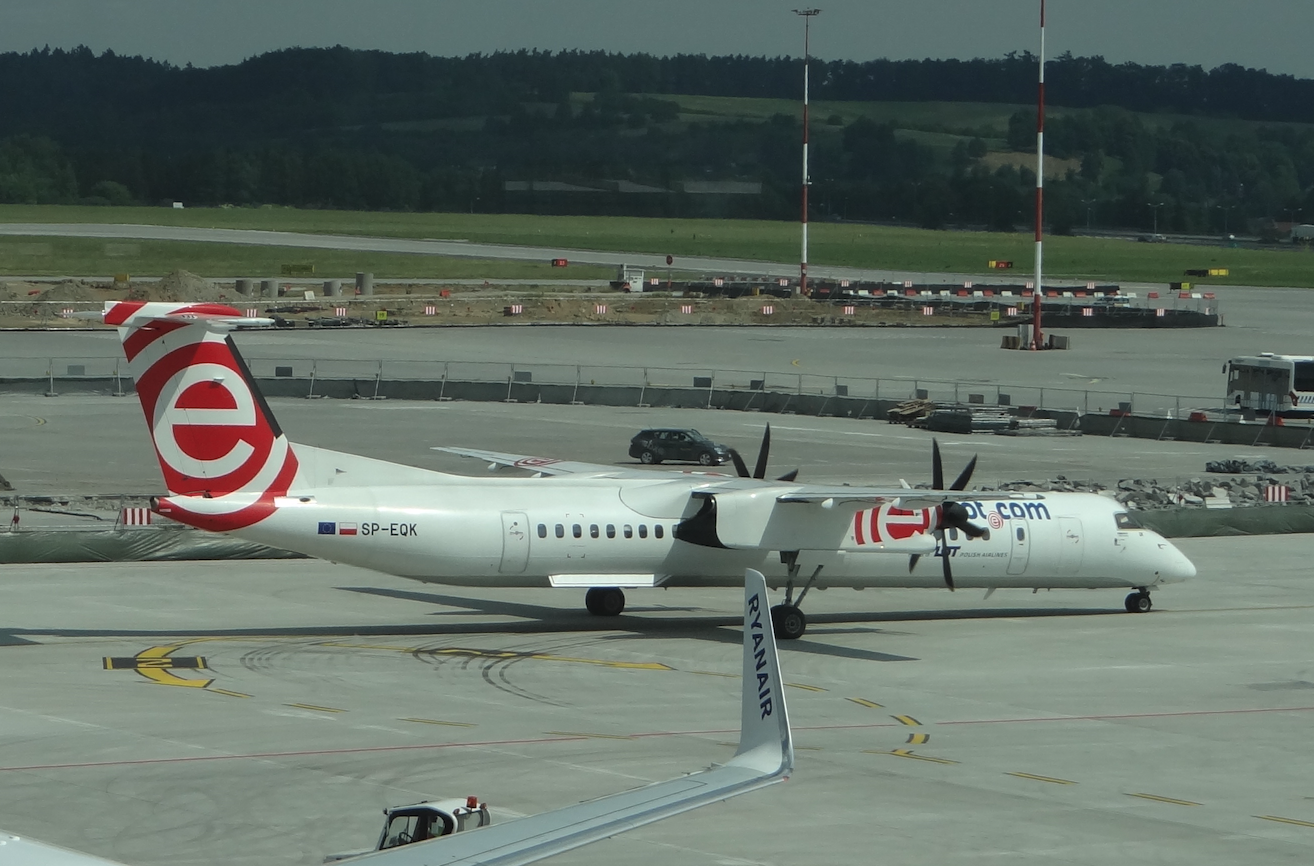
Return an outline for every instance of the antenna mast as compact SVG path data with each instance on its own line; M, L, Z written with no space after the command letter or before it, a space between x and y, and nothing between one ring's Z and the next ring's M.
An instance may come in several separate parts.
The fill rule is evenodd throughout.
M1044 118L1045 100L1045 22L1046 0L1040 0L1040 33L1037 132L1037 156L1035 214L1035 279L1033 299L1033 335L1032 350L1043 349L1042 318L1042 306L1044 294L1042 281L1043 243Z
M805 43L802 132L803 143L802 148L801 224L802 238L802 248L800 270L800 294L807 295L808 231L808 190L810 185L808 152L809 124L809 39L811 18L820 14L820 9L794 9L795 14L805 18Z

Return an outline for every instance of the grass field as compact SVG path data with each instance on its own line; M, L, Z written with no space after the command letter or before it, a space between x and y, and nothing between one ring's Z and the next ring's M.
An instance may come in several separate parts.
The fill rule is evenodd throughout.
M798 261L799 226L787 222L425 213L376 213L265 208L122 208L0 205L0 222L130 223L275 230L391 237L452 239L570 249L646 252L680 257L707 256L787 262ZM316 251L203 244L140 242L136 255L114 254L116 242L26 238L0 239L0 271L11 273L162 273L180 266L206 276L268 273L274 277L281 262L314 262L317 274L346 275L371 268L380 277L607 278L611 270L571 266L568 273L543 265L487 262L420 256ZM1262 250L1168 244L1142 244L1121 240L1054 236L1046 244L1046 276L1055 279L1093 279L1120 282L1165 282L1182 280L1185 268L1229 267L1228 284L1314 287L1314 254L1285 248ZM835 265L935 273L995 274L986 265L992 259L1014 260L1020 278L1030 271L1034 245L1027 233L948 232L852 224L812 223L809 260L815 265Z
M278 278L283 264L311 264L317 279L342 279L351 282L358 271L372 272L379 279L423 279L436 281L477 279L502 280L539 280L548 285L566 278L577 280L612 279L615 275L612 268L571 265L567 273L543 263L349 251L340 251L164 241L111 241L84 238L0 237L0 274L43 276L112 276L123 272L135 276L159 276L180 268L208 278L227 277Z

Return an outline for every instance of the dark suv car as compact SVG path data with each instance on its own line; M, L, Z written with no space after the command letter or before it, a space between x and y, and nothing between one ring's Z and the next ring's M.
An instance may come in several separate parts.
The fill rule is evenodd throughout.
M657 464L666 461L680 461L695 462L706 466L723 464L730 459L728 447L712 442L696 430L688 429L659 428L643 430L632 439L629 448L629 455L640 460L643 464Z

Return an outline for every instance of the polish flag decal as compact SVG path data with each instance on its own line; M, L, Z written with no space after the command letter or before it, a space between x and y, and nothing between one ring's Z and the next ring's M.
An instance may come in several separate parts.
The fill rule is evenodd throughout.
M338 523L338 535L349 536L354 536L358 534L357 523Z

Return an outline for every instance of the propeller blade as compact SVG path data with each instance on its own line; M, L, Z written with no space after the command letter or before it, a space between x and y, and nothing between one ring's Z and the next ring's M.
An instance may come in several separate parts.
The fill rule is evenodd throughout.
M791 482L795 481L799 473L799 469L794 469L778 478L779 481Z
M949 489L957 491L965 489L970 480L977 463L977 454L972 459L954 482Z
M756 479L764 479L766 471L770 446L770 427L768 423L765 429L763 438L754 472L752 477Z
M909 572L910 574L914 571L915 567L921 556L921 554L913 554L910 556L909 567Z
M731 448L729 452L737 473L739 477L749 478L749 473L745 463L741 456L735 449Z
M952 574L949 555L948 556L947 537L941 543L942 552L941 556L943 567L943 573L946 585L951 592L955 591L955 587Z
M933 439L932 467L933 471L933 476L932 489L937 490L944 490L942 459L937 440Z
M985 534L985 530L976 526L970 522L968 510L960 503L954 502L944 502L941 507L940 526L945 527L951 527L963 532L971 538L978 538Z

